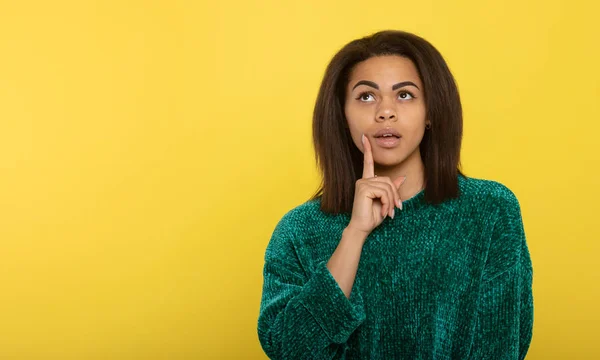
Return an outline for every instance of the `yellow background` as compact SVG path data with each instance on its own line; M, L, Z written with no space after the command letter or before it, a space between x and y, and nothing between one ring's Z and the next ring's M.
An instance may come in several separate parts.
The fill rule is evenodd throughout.
M498 180L510 187L520 199L534 270L535 328L528 359L590 359L599 357L600 246L598 146L600 85L599 7L595 1L374 1L161 1L0 1L0 359L264 359L256 334L264 250L276 223L285 212L305 201L318 184L311 143L311 113L323 70L333 54L348 41L387 28L410 30L430 40L445 56L459 84L465 112L463 163L467 175Z

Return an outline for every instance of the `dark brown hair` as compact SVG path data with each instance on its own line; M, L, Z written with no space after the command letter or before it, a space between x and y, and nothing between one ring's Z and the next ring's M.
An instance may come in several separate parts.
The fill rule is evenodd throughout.
M386 55L398 55L409 59L415 64L424 87L426 117L431 123L431 128L425 132L419 148L424 165L425 181L424 200L429 203L438 204L449 198L455 198L459 196L458 176L463 174L460 169L460 152L463 124L461 103L456 83L445 61L437 49L423 38L407 32L394 30L385 30L350 42L334 55L325 72L316 101L313 116L313 138L316 161L322 176L322 181L319 188L310 200L321 198L321 210L328 213L351 212L356 182L362 176L363 154L352 141L344 111L346 89L351 71L356 64L372 57Z

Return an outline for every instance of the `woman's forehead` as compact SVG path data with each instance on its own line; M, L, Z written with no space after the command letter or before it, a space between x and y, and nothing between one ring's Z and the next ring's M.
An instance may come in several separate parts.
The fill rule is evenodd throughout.
M419 85L420 81L417 69L413 62L408 58L395 55L387 55L385 56L379 56L370 58L355 65L350 75L350 81L349 86L353 87L357 81L366 80L376 82L381 88L386 89L401 81L413 81Z

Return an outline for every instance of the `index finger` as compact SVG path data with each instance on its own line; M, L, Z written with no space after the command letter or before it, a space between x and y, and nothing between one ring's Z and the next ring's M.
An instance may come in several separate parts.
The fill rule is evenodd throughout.
M364 155L363 174L363 178L370 178L374 177L374 162L372 154L372 149L369 140L363 133L362 138L364 150Z

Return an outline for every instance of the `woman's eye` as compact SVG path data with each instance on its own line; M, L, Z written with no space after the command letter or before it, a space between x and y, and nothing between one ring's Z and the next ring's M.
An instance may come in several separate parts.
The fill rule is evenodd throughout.
M361 93L356 99L364 102L371 102L375 100L373 94L371 93ZM401 91L398 95L399 98L403 100L409 100L414 98L414 96L410 93L405 91Z
M358 99L364 101L369 101L369 97L372 97L372 94L368 93L363 93L359 95Z
M412 94L407 92L400 92L399 95L400 98L403 99L410 99L414 98Z

